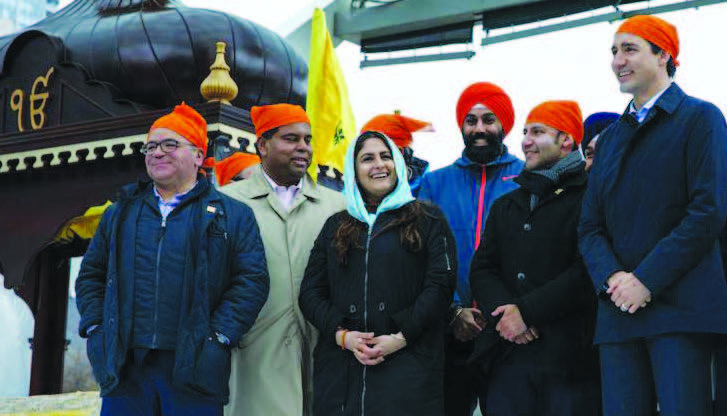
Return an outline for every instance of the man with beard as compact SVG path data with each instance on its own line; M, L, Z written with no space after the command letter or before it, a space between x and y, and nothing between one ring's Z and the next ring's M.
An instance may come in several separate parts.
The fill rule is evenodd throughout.
M270 276L270 294L253 327L232 354L232 373L230 379L230 403L225 409L225 415L265 416L274 415L299 416L312 414L312 355L317 339L317 330L304 319L298 304L299 289L314 241L329 216L346 208L342 194L316 184L306 173L312 158L310 121L302 107L288 103L252 107L250 114L258 139L257 146L261 161L248 179L225 186L221 191L244 202L251 207L259 224Z
M466 363L473 349L473 340L482 329L485 322L481 312L472 301L469 284L470 261L479 243L489 208L498 197L519 187L513 180L522 170L525 163L509 153L503 141L512 128L514 121L514 111L510 98L500 87L485 81L471 85L464 90L457 103L456 116L465 145L462 156L451 165L425 175L418 198L438 204L447 218L455 236L459 263L457 289L455 293L449 319L450 324L445 347L445 409L448 416L472 415L479 399L481 409L485 409L486 383Z

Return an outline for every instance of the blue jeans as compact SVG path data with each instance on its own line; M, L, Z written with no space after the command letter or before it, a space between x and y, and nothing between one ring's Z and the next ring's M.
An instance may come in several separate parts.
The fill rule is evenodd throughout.
M175 355L174 351L152 350L134 350L129 355L129 360L122 371L119 385L107 396L103 397L102 402L101 416L198 416L221 416L223 412L223 403L173 387L172 376Z
M601 344L600 349L604 416L651 416L656 414L656 404L658 400L661 416L712 416L711 383L711 367L712 335L677 333L637 339L619 343Z

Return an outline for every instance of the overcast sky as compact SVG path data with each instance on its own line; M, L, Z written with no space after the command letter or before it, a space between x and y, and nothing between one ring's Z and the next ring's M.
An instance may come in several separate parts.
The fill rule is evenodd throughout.
M336 49L348 86L357 126L361 126L376 114L401 110L402 114L432 122L436 132L415 134L415 154L430 161L433 168L447 165L459 156L463 146L455 119L455 106L460 92L474 81L492 81L506 90L514 103L516 115L515 126L505 141L513 153L521 156L522 125L529 110L542 101L549 99L573 99L580 103L584 116L599 111L622 112L630 98L619 92L616 80L610 69L610 49L614 31L619 26L617 22L599 24L483 47L477 42L470 48L477 53L473 59L359 69L361 56L359 46L345 42ZM659 15L677 26L681 42L680 63L675 80L687 93L717 104L723 111L727 110L727 83L723 79L727 61L724 53L718 52L727 36L727 3ZM187 6L223 10L253 21L284 35L293 29L290 22L299 21L309 13L311 5L320 5L327 1L281 0L183 0ZM651 1L652 5L664 2Z

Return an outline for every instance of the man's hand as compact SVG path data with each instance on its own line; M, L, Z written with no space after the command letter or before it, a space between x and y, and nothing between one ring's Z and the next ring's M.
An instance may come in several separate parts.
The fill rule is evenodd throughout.
M492 312L492 316L502 315L502 316L495 329L500 333L501 337L511 342L515 342L516 337L525 333L528 329L524 322L517 306L513 304L509 304L498 307L495 311Z
M466 342L472 340L481 332L485 325L485 321L481 311L475 308L463 308L461 313L455 318L453 325L454 335L457 340L461 342Z
M533 341L539 337L537 329L533 327L529 327L524 333L519 335L515 337L514 341L516 344L523 345Z
M613 274L608 280L609 289L605 292L611 295L611 299L617 308L624 312L635 313L638 309L646 306L651 300L651 293L649 289L641 283L639 279L632 273L628 273L623 271L620 271Z

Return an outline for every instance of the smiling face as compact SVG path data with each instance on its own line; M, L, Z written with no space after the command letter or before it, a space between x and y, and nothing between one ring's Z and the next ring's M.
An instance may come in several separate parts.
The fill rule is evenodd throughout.
M180 144L175 150L168 153L163 152L161 146L157 146L155 150L145 155L145 162L148 174L158 188L175 192L186 189L194 183L199 169L203 162L204 156L201 149L195 147L192 143L176 132L165 128L155 128L149 132L147 143L154 142L158 144L165 140L174 139Z
M503 150L504 130L500 121L492 111L485 106L479 105L472 108L465 117L462 127L462 133L465 144L465 155L472 161L483 164L489 162L499 156Z
M281 126L270 138L261 138L258 144L258 148L264 170L278 185L285 186L295 185L301 180L311 162L312 153L311 140L311 129L309 123L300 122Z
M542 123L530 123L525 125L524 130L524 137L522 143L522 148L526 161L525 169L532 171L547 168L553 165L569 153L573 146L573 140L568 135Z
M669 56L666 52L653 53L649 42L638 36L628 33L615 33L612 49L613 58L612 63L612 69L620 85L620 91L633 95L637 109L669 84L670 80L667 74L666 66L669 60Z
M369 204L378 204L396 187L397 179L395 165L391 149L379 138L373 137L364 140L361 148L355 156L356 178L361 194L365 202Z

